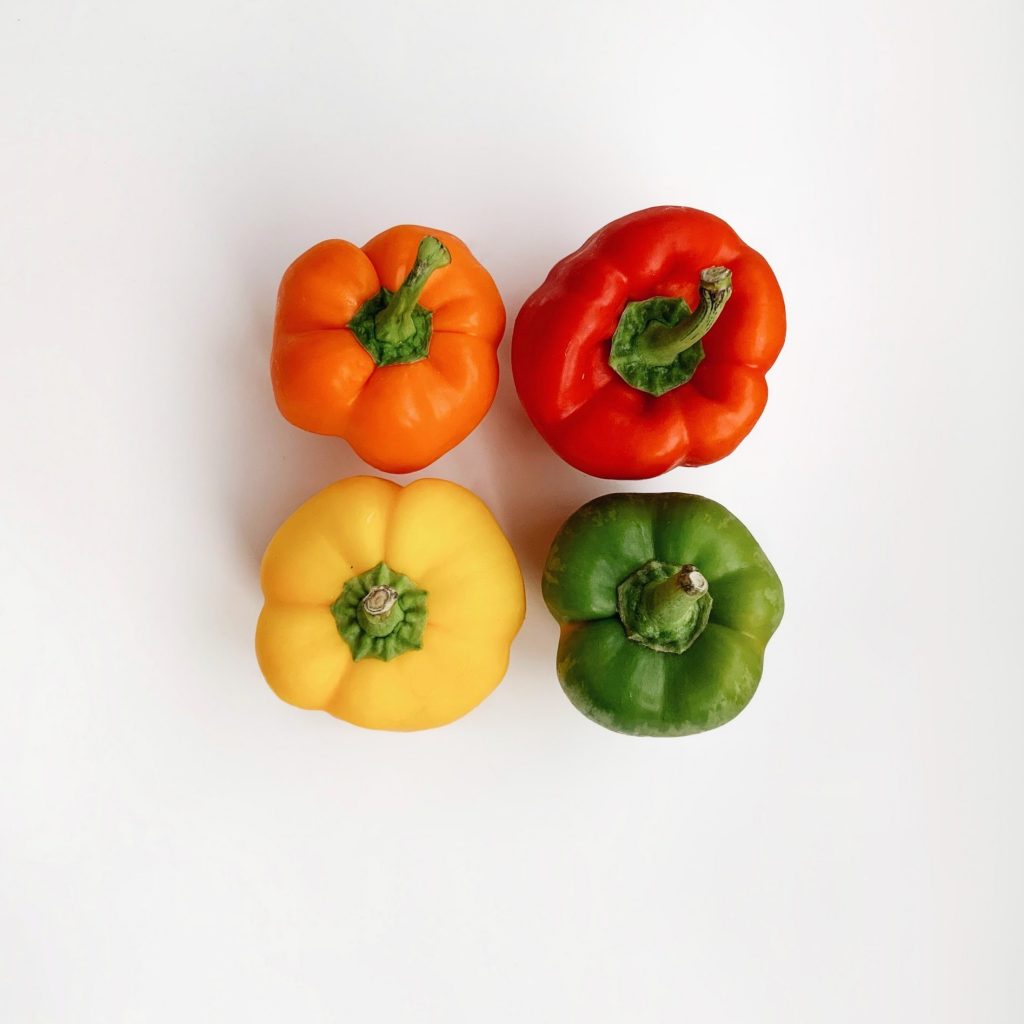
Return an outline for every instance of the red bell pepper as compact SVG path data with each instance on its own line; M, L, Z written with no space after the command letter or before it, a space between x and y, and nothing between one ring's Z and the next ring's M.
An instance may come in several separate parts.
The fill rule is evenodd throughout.
M718 217L693 209L666 206L643 210L613 221L554 267L542 285L527 299L516 320L512 343L512 366L517 390L528 416L552 448L574 467L597 477L626 479L651 478L679 465L696 466L719 460L734 450L758 419L767 401L765 374L779 354L785 338L785 311L781 291L769 264Z

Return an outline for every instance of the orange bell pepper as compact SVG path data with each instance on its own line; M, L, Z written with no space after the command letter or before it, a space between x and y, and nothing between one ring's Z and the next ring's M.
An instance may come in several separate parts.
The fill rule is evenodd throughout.
M274 393L280 411L292 424L315 433L341 436L368 463L385 472L404 473L424 468L463 440L478 424L492 404L498 381L497 348L505 328L505 308L492 278L460 240L446 232L405 224L378 234L361 249L345 240L325 240L304 253L285 272L279 289L271 365Z

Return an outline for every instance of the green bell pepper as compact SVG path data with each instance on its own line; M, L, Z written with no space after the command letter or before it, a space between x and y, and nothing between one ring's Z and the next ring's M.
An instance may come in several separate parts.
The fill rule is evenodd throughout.
M680 736L715 728L734 718L750 702L760 680L765 646L781 621L784 606L782 584L769 561L745 526L721 505L703 497L686 494L619 494L604 495L585 504L568 519L553 540L541 585L547 606L562 628L557 657L557 673L568 698L584 715L612 730L633 735Z

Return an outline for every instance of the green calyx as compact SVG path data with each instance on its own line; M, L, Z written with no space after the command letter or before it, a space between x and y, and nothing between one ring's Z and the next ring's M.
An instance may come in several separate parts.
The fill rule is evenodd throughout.
M700 280L700 301L694 312L683 299L660 296L627 303L612 339L609 364L631 386L655 396L659 396L689 381L705 354L701 341L716 321L732 293L732 273L727 267L714 266L702 270Z
M405 576L393 570L382 561L373 568L347 581L340 595L331 607L338 631L350 648L354 661L369 657L387 661L405 652L420 649L427 618L427 593Z
M401 286L394 293L384 288L363 304L348 325L363 346L379 366L416 362L428 354L432 325L432 313L417 302L431 274L451 262L451 255L441 241L433 236L425 236L419 244L416 261Z
M638 736L684 736L717 728L739 715L754 696L763 673L765 649L785 613L783 587L768 558L742 522L723 506L700 496L676 493L611 493L591 500L571 515L555 536L543 570L543 599L560 627L557 667L560 683L573 705L594 722L621 733ZM679 585L659 586L695 563L714 603L679 600ZM689 588L700 592L702 585L689 569ZM683 654L676 653L686 640L692 641Z
M705 578L693 564L680 566L653 560L639 568L620 585L617 592L617 610L627 636L630 640L656 651L679 654L687 650L703 632L710 618L712 600Z

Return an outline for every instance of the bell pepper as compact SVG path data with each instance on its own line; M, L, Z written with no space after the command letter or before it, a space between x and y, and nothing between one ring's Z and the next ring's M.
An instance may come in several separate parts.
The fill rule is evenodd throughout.
M699 210L667 206L635 212L606 226L553 268L542 285L527 299L514 323L512 365L517 392L529 417L550 446L572 466L596 477L627 479L653 477L680 465L697 466L715 461L732 452L757 421L767 402L765 374L780 352L785 337L785 311L781 291L769 265L723 221Z
M279 409L290 422L308 431L344 437L360 457L379 470L396 474L422 469L464 439L482 419L493 401L498 379L497 348L505 328L505 311L494 281L460 240L444 232L405 224L382 232L360 249L347 241L327 240L306 251L286 270L279 289L271 365L273 389Z
M511 643L524 619L525 601L522 577L512 548L484 503L465 488L443 480L421 478L405 487L379 478L362 476L341 480L318 493L287 518L270 541L262 563L261 582L265 601L256 630L256 654L263 674L280 699L302 708L324 710L337 717L367 728L409 731L444 725L472 710L497 686L506 671Z
M593 721L620 733L649 736L679 736L712 729L734 718L751 700L761 677L765 646L781 621L784 605L781 581L759 546L743 524L719 504L694 494L614 494L596 498L575 511L557 533L548 556L541 586L546 604L561 627L556 669L564 691L575 706Z

